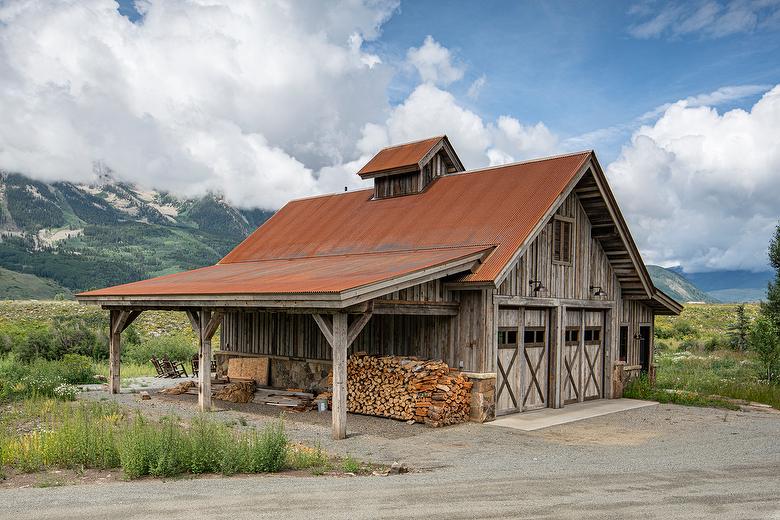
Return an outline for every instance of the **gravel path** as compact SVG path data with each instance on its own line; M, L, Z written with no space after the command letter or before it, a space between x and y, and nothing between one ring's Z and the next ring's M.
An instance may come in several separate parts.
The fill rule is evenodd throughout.
M780 518L780 413L740 412L663 405L604 416L532 432L468 424L436 429L382 419L349 415L350 437L345 441L330 440L329 414L287 414L286 426L291 439L320 444L330 452L380 462L403 461L417 472L395 477L329 478L268 476L102 484L46 489L0 490L0 518L167 518L390 518L405 517L452 518L503 518L523 516L554 518ZM155 395L151 401L139 401L136 395L124 394L107 397L158 414L176 413L184 417L194 413L195 397L164 398ZM250 426L259 426L278 415L274 407L258 407L250 416L246 407L232 406L212 415L230 422L246 417ZM90 392L84 398L106 398L105 394Z

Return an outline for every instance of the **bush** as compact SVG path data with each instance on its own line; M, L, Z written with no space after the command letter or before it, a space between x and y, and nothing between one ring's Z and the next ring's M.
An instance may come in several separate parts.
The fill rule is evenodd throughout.
M152 356L160 358L167 355L170 360L177 361L188 362L197 351L197 348L193 342L188 339L176 336L150 338L137 344L129 344L123 350L123 359L138 364L144 364L149 362Z
M0 358L0 398L9 399L15 399L29 397L53 397L65 400L74 400L78 389L71 385L94 382L94 374L91 360L83 355L67 354L62 360L56 361L37 359L31 363L23 363L14 355L10 355Z
M253 439L251 450L250 472L278 472L285 464L288 440L284 431L284 426L282 420L267 425L261 434Z
M672 331L673 337L682 339L687 336L698 336L698 332L691 322L683 319L676 320L672 326Z

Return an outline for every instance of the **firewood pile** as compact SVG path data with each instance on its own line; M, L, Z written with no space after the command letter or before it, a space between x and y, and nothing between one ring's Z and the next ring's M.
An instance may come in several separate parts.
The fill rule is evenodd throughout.
M421 360L416 358L392 356L373 357L359 352L347 360L347 408L349 412L418 422L435 427L469 421L471 382L457 371L441 361Z
M215 398L224 401L236 403L246 403L253 401L255 392L256 386L254 381L238 381L226 385L212 396Z

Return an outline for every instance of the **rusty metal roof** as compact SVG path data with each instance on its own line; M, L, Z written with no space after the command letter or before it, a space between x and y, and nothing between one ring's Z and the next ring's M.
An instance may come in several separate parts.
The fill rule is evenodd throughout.
M372 252L409 251L424 249L478 246L495 248L475 272L464 277L466 282L493 282L506 264L529 237L531 232L591 156L591 151L443 176L435 180L424 192L413 195L377 200L372 199L373 190L364 190L298 200L288 203L222 260L220 264L287 258L301 258L328 255L352 255Z
M410 168L416 166L423 157L436 145L446 137L444 135L423 140L386 148L377 153L357 174L363 176L379 172L398 169Z
M318 293L341 293L348 290L372 285L403 276L446 267L454 262L470 258L486 249L481 246L407 251L377 252L283 259L270 259L232 263L222 263L212 266L107 288L80 293L78 297L85 300L104 297L180 295L295 294Z

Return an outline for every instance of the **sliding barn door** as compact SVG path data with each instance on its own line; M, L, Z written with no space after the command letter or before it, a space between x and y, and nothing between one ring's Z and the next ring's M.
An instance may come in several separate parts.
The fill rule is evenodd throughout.
M525 309L522 331L522 370L521 374L522 394L521 410L523 411L548 407L548 361L549 339L549 311L542 309Z

